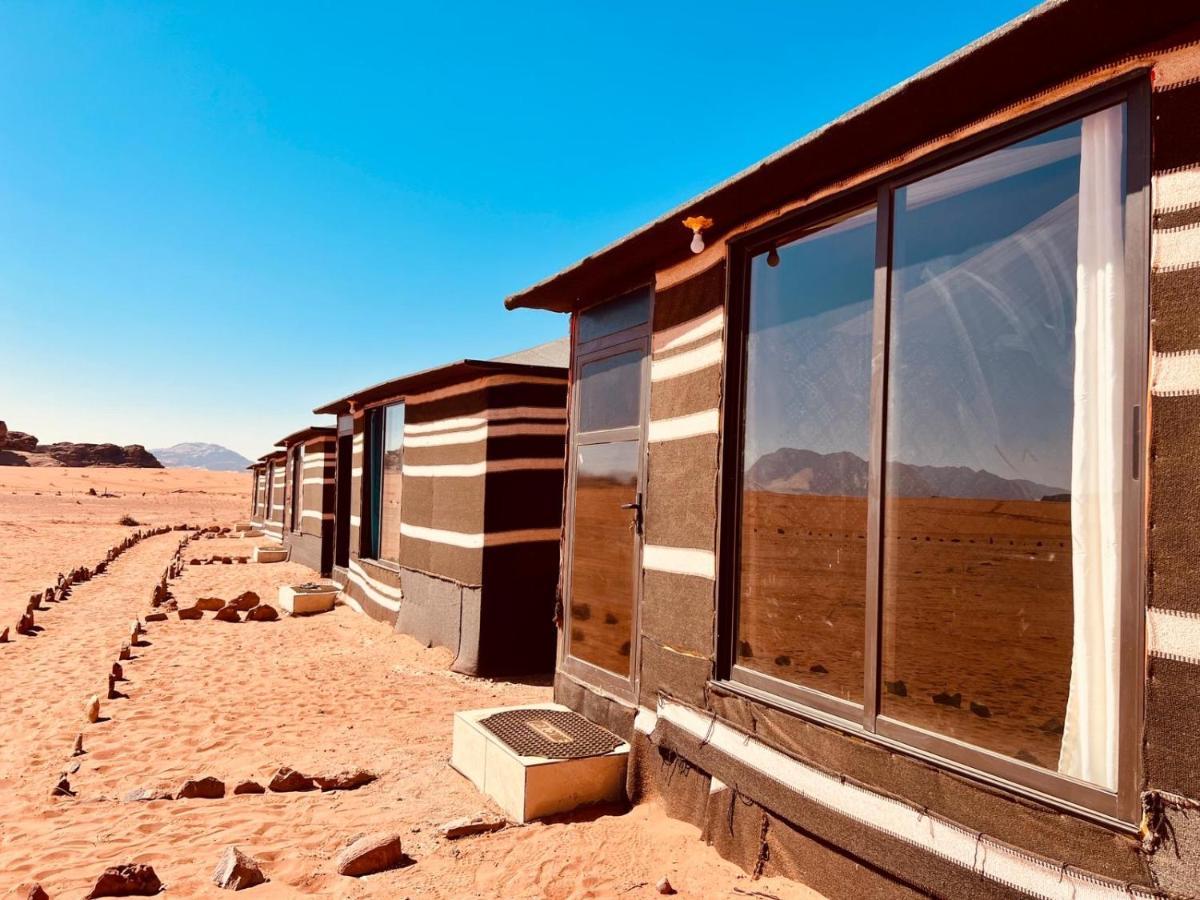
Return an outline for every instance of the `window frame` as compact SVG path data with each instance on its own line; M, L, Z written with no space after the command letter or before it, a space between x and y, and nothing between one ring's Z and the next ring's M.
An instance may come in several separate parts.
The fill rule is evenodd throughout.
M364 438L364 476L362 480L362 508L370 511L370 515L362 518L363 525L360 529L361 550L360 558L373 564L399 572L402 566L398 561L382 558L383 482L388 412L397 407L404 409L406 405L405 399L401 397L380 402L365 409ZM377 505L372 508L372 497L377 494ZM403 482L401 489L403 498Z
M718 620L714 685L1023 796L1133 832L1141 814L1139 783L1145 675L1145 553L1147 444L1146 433L1149 345L1150 135L1148 69L1139 70L968 138L913 163L798 209L731 239L727 247L727 290L717 566ZM1118 103L1126 103L1125 273L1126 319L1125 440L1132 449L1123 502L1123 586L1120 613L1118 780L1112 792L880 714L882 595L883 485L890 339L892 222L894 191L930 176ZM870 395L870 440L863 704L857 704L737 665L743 466L751 257L819 230L838 217L873 206L877 212Z
M302 524L303 513L303 443L298 443L290 449L290 457L288 469L293 488L292 495L289 499L290 528L291 533L300 533Z

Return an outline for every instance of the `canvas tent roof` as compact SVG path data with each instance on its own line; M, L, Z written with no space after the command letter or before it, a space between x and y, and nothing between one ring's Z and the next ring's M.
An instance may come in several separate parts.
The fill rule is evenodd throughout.
M536 308L568 313L655 278L655 271L689 256L690 233L681 225L685 216L707 216L715 222L706 239L778 208L786 185L786 197L801 197L895 157L966 124L987 111L1001 109L1079 73L1108 64L1143 46L1196 23L1196 0L1164 0L1135 4L1074 0L1049 0L887 91L648 224L543 281L505 298L506 308ZM689 136L689 144L702 143L703 127L698 123L699 134ZM716 117L708 127L726 128L730 124Z
M307 440L314 437L325 436L331 436L336 433L336 429L331 426L310 426L285 436L275 443L275 447L286 447L299 442Z
M416 393L421 393L451 384L486 375L508 373L512 374L560 376L564 374L568 349L565 338L502 357L490 360L464 359L449 364L412 373L368 387L313 409L315 414L340 414L348 411L352 402L359 406ZM549 363L540 361L546 359L563 360Z

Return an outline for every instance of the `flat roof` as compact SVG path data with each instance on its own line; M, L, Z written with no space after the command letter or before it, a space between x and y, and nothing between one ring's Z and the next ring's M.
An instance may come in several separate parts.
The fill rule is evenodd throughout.
M718 185L550 277L504 299L505 307L571 312L640 284L652 282L658 269L690 257L690 233L681 223L688 216L708 216L715 223L705 237L715 238L748 221L778 209L782 201L802 197L908 152L925 142L1072 77L1107 64L1183 29L1196 32L1197 0L1156 0L1140 3L1107 3L1090 0L1049 0ZM736 109L729 113L729 126L736 125ZM688 144L703 146L693 135Z
M371 386L320 406L312 410L316 414L339 414L349 411L351 402L363 406L385 400L402 398L410 394L425 392L485 375L500 374L565 377L566 371L565 366L532 364L491 360L463 359L449 364L409 374Z
M272 451L260 457L258 461L261 464L265 464L269 462L281 460L286 458L286 453L281 450L277 451Z
M277 441L275 447L286 447L291 445L314 437L325 436L332 436L336 435L336 428L331 426L317 426L313 425L302 429L286 436Z

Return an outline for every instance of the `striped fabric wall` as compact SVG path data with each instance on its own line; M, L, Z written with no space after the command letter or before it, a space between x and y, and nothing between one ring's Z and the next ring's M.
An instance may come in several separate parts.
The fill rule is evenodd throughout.
M1150 654L1144 756L1146 787L1200 800L1200 630L1200 45L1170 53L1156 65L1152 102L1153 142L1153 218L1150 293L1151 310L1150 445L1147 648Z
M559 539L565 427L565 379L506 375L483 378L413 397L406 400L401 528L401 564L407 567L453 579L465 585L481 584L486 549Z
M351 559L356 558L359 554L361 543L361 528L363 469L365 456L364 448L366 417L362 410L354 412L351 458L349 542Z
M266 478L263 466L256 465L251 469L252 481L251 526L261 527L265 518Z
M285 501L286 467L284 459L281 457L268 463L266 470L269 496L265 509L266 515L264 521L263 530L268 536L281 541L283 536Z
M334 513L336 446L336 439L331 436L316 438L305 443L303 451L301 497L301 518L299 530L302 534L330 540Z
M725 264L720 256L713 265L697 274L686 270L683 281L673 272L660 272L654 302L648 426L641 636L641 701L652 706L659 691L701 703L703 686L711 674L714 645L718 443L719 408L721 403L724 324Z

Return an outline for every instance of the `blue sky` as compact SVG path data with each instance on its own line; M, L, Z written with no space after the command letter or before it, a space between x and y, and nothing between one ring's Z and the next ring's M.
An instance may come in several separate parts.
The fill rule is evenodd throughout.
M549 275L844 112L1029 8L1029 2L689 3L329 4L7 2L0 13L0 420L44 439L163 445L208 440L256 457L280 436L312 421L311 407L366 384L466 356L494 356L563 335L564 316L502 309L503 296Z

